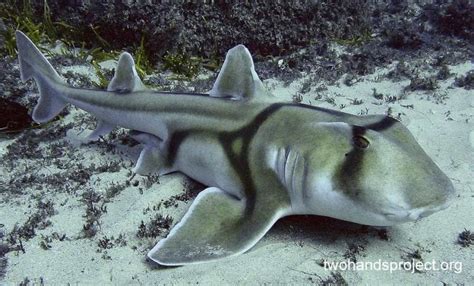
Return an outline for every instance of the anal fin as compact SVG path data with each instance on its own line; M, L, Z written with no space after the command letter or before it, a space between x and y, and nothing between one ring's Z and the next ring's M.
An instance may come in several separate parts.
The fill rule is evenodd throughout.
M246 210L247 199L238 199L215 187L211 187L201 192L197 197L183 218L171 231L167 238L162 240L148 253L148 257L159 264L171 266L207 262L243 253L255 245L281 215L277 209L269 208L265 210L248 214Z

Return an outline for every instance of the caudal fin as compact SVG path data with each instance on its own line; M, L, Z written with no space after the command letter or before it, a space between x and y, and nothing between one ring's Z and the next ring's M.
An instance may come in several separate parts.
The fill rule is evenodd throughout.
M34 109L32 117L36 122L45 122L50 120L59 114L66 105L66 103L61 97L56 87L64 82L59 75L44 56L26 35L20 31L16 31L16 39L19 57L21 77L23 81L33 78L36 82L38 86L40 94L40 98Z

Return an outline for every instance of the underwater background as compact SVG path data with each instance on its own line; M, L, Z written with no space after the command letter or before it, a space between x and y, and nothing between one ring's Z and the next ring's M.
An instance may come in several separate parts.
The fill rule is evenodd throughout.
M474 216L472 211L474 204L474 63L474 4L470 1L293 1L239 2L217 1L204 2L172 1L90 1L72 0L52 1L2 0L0 7L0 285L75 284L83 285L162 284L246 285L265 284L303 285L404 284L451 284L467 285L474 280ZM96 120L90 115L69 105L53 122L36 124L29 117L39 95L34 81L21 82L14 34L17 29L28 35L71 86L86 88L105 89L113 75L119 53L126 50L134 56L138 73L149 88L165 91L205 93L211 89L228 50L238 44L246 45L254 58L256 70L268 90L281 100L313 105L359 115L389 114L405 124L428 154L453 182L457 193L450 208L419 221L386 228L369 227L323 217L295 216L280 220L249 253L222 262L173 268L161 267L146 260L146 252L177 223L204 186L180 174L144 177L131 174L141 148L125 129L117 129L99 141L85 144L82 140L86 131L94 129ZM410 269L380 270L325 269L324 262L406 262ZM440 267L436 270L423 268L429 262Z

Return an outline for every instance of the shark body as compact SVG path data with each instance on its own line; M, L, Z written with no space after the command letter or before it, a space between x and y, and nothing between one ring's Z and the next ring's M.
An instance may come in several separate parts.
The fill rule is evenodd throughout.
M72 104L96 116L99 120L98 128L88 137L93 140L119 126L133 130L132 135L144 146L133 172L140 174L181 172L210 187L198 195L180 222L148 254L149 258L163 265L181 265L211 261L243 253L255 245L280 217L295 214L310 214L327 216L368 225L385 226L415 220L445 208L454 191L451 181L447 177L425 153L408 130L398 120L382 115L358 116L308 105L276 102L264 88L254 69L253 61L247 49L242 44L230 50L212 90L207 94L181 94L150 91L142 83L136 73L132 57L127 53L121 54L115 75L106 91L71 88L65 84L46 59L26 36L18 30L17 39L22 80L35 79L40 90L40 99L32 114L36 122L45 122L53 118L68 104Z

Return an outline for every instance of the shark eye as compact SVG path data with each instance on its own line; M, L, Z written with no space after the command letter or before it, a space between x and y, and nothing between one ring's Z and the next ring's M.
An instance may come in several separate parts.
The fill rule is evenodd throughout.
M370 144L369 140L364 137L360 135L357 135L352 138L352 139L355 146L359 148L364 149L368 148Z

